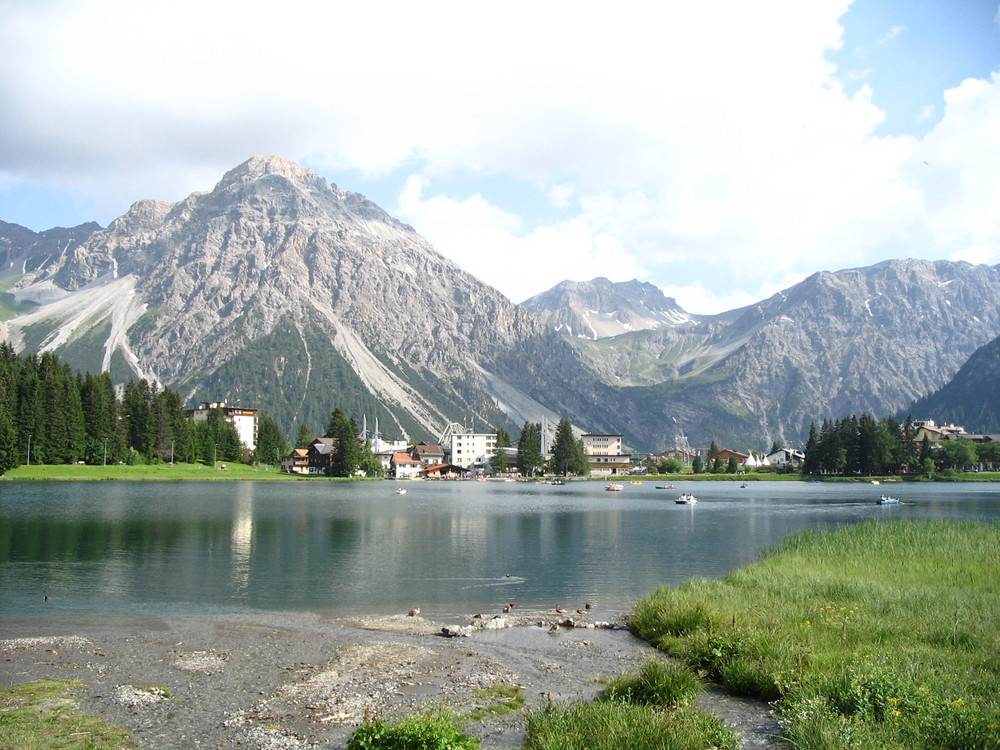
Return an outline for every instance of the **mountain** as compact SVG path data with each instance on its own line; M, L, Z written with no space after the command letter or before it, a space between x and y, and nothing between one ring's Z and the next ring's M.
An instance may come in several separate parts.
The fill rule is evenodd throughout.
M736 449L767 448L774 439L794 446L803 440L810 422L864 412L886 417L945 385L976 349L1000 336L1000 267L941 261L891 260L871 267L818 274L760 303L714 316L691 316L650 284L569 281L519 307L439 254L419 235L364 197L332 185L310 170L274 155L253 158L227 173L213 189L175 202L141 200L103 230L95 225L37 233L12 224L0 224L0 335L22 352L53 351L77 370L109 370L117 382L141 376L178 390L189 403L222 399L263 408L292 435L302 422L321 433L334 406L378 422L387 435L433 440L452 421L517 430L524 422L567 417L586 431L623 433L629 447L655 452L682 443L703 447L713 440Z
M666 297L660 289L647 282L632 281L615 283L601 277L589 281L581 282L565 281L545 292L521 303L544 323L557 331L570 335L594 339L608 338L632 331L653 330L694 322L697 318L683 310L673 298Z
M677 444L705 445L712 439L734 447L765 448L773 440L795 444L802 441L811 421L869 412L881 417L892 414L947 382L975 350L1000 334L1000 267L941 261L896 260L858 269L820 273L756 305L653 331L641 331L596 340L575 336L566 336L605 383L618 389L623 406L622 421L661 448Z
M176 389L190 402L225 399L266 409L292 435L302 421L321 433L334 406L375 419L389 436L436 437L447 423L467 416L477 426L519 427L525 420L564 416L597 430L613 430L614 393L589 373L573 348L525 311L439 254L411 228L399 222L363 196L341 190L312 171L278 156L255 157L227 173L214 189L175 203L143 199L108 227L64 247L44 264L24 266L10 291L12 304L23 306L0 329L19 351L52 350L77 369L109 370L118 382L140 376ZM10 247L31 248L42 240L21 235Z
M1000 433L1000 337L977 349L953 378L941 388L911 405L906 413L916 418L930 418L941 424L950 423L959 424L968 430L977 432Z

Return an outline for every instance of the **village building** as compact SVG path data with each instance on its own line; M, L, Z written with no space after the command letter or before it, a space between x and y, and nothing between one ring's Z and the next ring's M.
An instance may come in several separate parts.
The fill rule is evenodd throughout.
M920 444L926 438L929 442L934 443L956 438L967 435L965 428L954 424L940 425L936 424L934 420L915 420L912 425L916 428L915 441Z
M281 460L281 470L286 473L305 475L309 475L309 454L308 449L296 448Z
M186 411L194 422L205 421L211 412L217 409L221 410L224 419L233 425L246 451L251 453L256 447L257 425L257 409L234 406L229 406L226 401L219 402L204 402L197 408Z
M392 453L388 473L393 477L400 479L411 479L419 475L424 466L421 461L413 457L407 452L400 451Z
M443 463L424 467L420 471L420 476L426 479L460 479L465 478L471 471L467 468L450 463Z
M623 439L622 434L593 434L587 433L582 435L584 450L590 465L591 476L606 476L630 473L633 466L631 456L624 452Z
M411 457L421 462L422 466L428 466L445 463L445 452L443 448L440 444L429 444L422 442L410 447L408 452Z
M805 454L801 451L792 449L782 448L767 455L765 458L769 465L781 468L786 468L790 466L797 468L801 467L805 459Z

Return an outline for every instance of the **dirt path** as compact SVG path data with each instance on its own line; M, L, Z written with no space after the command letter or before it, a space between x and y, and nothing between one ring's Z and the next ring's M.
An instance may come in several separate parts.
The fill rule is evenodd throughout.
M537 611L463 620L471 636L443 637L442 623L407 615L334 619L309 614L289 613L87 621L55 624L5 622L0 645L0 686L46 678L80 679L88 685L81 693L83 708L129 730L146 750L177 748L342 748L356 725L367 715L393 716L442 703L462 713L497 702L482 692L500 683L522 686L529 707L540 707L548 701L589 700L602 688L600 681L634 669L656 652L621 628L587 627L589 612L574 616L580 627L553 626L567 614ZM777 728L764 706L724 698L709 692L703 702L745 735L744 748L770 747ZM481 738L484 750L521 746L524 711L471 722L464 730Z

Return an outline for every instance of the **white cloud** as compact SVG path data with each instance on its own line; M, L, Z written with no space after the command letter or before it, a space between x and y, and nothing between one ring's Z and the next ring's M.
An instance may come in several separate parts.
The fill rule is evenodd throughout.
M623 252L615 239L605 232L595 232L581 218L555 225L535 227L526 233L520 219L490 204L477 194L460 202L439 194L425 198L426 180L411 175L400 198L398 213L403 220L423 227L422 231L437 249L474 275L490 283L515 301L522 301L553 286L552 279L586 280L601 275L621 281L641 276L644 271L634 258Z
M842 45L840 21L849 0L766 0L755 4L715 0L652 9L646 2L514 2L500 7L447 0L340 3L180 0L160 6L123 0L52 0L0 4L0 184L48 183L87 194L115 215L93 217L106 222L139 197L175 199L212 186L224 171L254 154L280 153L328 174L412 175L393 210L468 270L519 300L569 278L642 278L670 290L692 312L711 312L772 293L789 278L902 256L997 258L998 80L967 81L947 94L941 122L925 137L874 138L882 114L867 87L848 96L826 54ZM485 176L527 188L516 196L480 190L474 180Z

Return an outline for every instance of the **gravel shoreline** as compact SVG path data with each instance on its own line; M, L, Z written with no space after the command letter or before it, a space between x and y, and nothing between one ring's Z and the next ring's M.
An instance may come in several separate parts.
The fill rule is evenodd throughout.
M87 685L79 694L82 709L128 730L145 750L165 750L180 747L249 749L342 748L358 723L368 716L387 718L441 704L464 713L496 702L481 692L501 682L522 687L528 707L594 698L603 681L636 668L656 651L623 629L623 615L606 616L606 625L596 625L590 612L569 615L551 609L470 617L454 622L436 622L418 614L335 618L309 613L270 613L80 620L73 622L4 620L0 652L0 687L46 678L79 679ZM743 734L745 748L771 747L778 728L766 706L708 691L701 703ZM524 711L503 715L489 714L463 729L482 739L483 750L519 748L524 737ZM468 637L442 636L442 627L469 633Z

